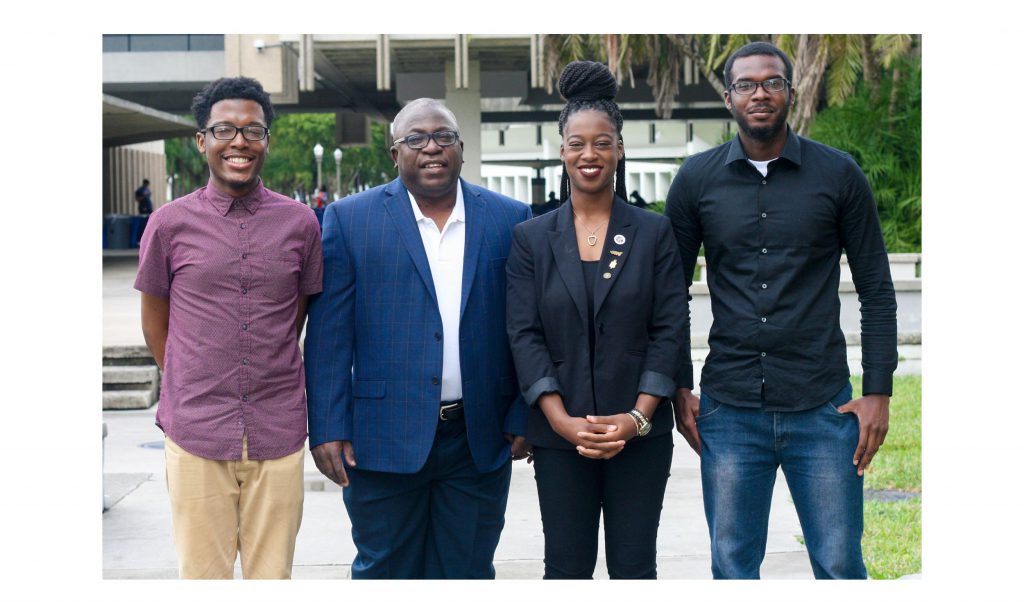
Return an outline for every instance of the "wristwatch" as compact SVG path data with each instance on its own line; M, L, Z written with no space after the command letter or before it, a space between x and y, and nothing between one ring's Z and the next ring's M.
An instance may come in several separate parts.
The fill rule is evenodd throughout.
M637 436L642 437L648 434L653 426L650 421L639 409L635 408L630 410L629 415L635 420L637 427Z

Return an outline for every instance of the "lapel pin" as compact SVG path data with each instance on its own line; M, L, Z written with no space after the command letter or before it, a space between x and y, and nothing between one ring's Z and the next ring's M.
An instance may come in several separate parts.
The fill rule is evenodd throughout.
M603 275L604 279L610 279L612 275L611 274L610 272L605 272Z
M620 234L618 234L614 236L613 241L618 245L622 245L624 244L626 240L624 236Z
M609 262L609 268L612 269L616 268L617 264L617 260L613 260Z
M623 252L621 251L613 250L609 250L609 253L616 257L621 256Z

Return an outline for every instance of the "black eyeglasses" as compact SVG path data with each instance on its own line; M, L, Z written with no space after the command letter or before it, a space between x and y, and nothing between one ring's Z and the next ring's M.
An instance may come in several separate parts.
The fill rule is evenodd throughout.
M210 132L215 139L229 141L234 139L240 131L246 141L260 141L267 137L269 133L269 129L263 126L255 125L245 126L241 128L227 124L220 124L199 131L202 133Z
M780 92L789 87L790 83L787 79L781 77L777 77L758 82L745 80L736 82L728 87L735 93L744 96L753 94L759 85L763 88L765 92L772 93Z
M432 138L440 147L447 147L453 145L458 142L459 134L455 131L440 131L427 134L415 133L394 141L394 146L404 143L410 148L415 150L424 149Z

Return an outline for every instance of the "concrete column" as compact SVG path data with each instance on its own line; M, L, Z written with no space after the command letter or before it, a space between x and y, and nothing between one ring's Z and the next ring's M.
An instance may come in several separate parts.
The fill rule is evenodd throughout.
M665 200L672 179L665 172L658 172L655 177L655 187L654 200L658 201Z
M464 152L464 161L461 177L471 183L480 184L481 178L481 110L480 87L480 69L478 61L468 61L469 88L455 88L455 70L454 61L447 61L445 67L445 104L455 115L459 125L461 137L465 145Z
M645 172L641 175L642 187L639 191L642 197L649 202L656 200L655 195L655 173L649 172Z

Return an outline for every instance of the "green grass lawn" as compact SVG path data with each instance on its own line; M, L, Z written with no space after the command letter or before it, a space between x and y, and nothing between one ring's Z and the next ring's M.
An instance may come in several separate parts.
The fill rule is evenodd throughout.
M896 490L921 494L921 376L905 376L895 378L893 395L890 407L890 427L884 444L870 465L865 477L865 490ZM862 545L869 577L876 579L890 579L921 571L921 498L916 497L900 501L865 501L865 528ZM853 377L855 398L860 395L861 378Z

